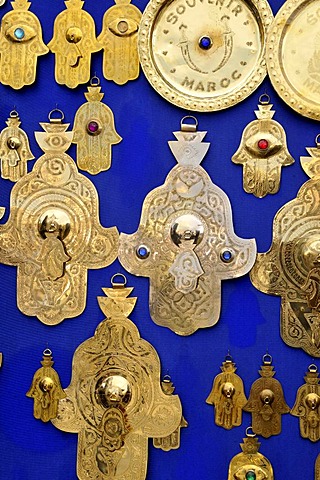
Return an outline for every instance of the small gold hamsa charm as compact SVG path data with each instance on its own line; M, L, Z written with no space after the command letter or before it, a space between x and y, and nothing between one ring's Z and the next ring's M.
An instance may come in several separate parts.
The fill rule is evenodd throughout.
M37 57L46 54L49 50L43 42L41 25L38 19L33 13L28 11L32 3L27 0L15 0L11 3L13 10L4 15L1 22L0 35L0 83L10 86L15 89L19 89L26 85L34 83L36 75Z
M179 396L165 393L160 386L160 361L156 351L149 343L141 338L138 329L127 316L132 312L137 298L128 297L134 288L125 288L126 280L123 275L118 274L112 278L112 288L103 288L106 297L98 297L99 304L106 317L98 326L93 337L82 343L76 350L73 360L71 384L65 390L66 398L59 401L58 416L51 422L61 430L78 434L78 446L77 473L80 480L112 479L127 480L143 480L146 476L148 449L148 438L159 438L171 436L181 425L182 409ZM123 278L120 282L114 278L119 276Z
M98 38L99 43L101 44L104 50L103 65L103 74L105 78L121 85L138 77L139 73L138 40L138 34L139 26L142 14L138 8L130 3L132 0L115 0L116 5L109 8L105 13L103 20L103 29Z
M253 285L259 290L268 294L278 295L282 297L281 314L281 335L286 344L293 347L301 348L314 357L320 357L320 234L319 230L320 216L320 135L316 139L316 148L306 148L311 157L300 157L302 168L310 178L300 189L296 198L283 206L275 216L273 224L273 244L267 253L258 253L256 262L250 274Z
M290 413L300 418L300 433L303 438L307 438L313 442L320 440L320 390L318 369L316 365L311 364L308 369L304 378L307 382L298 389L295 403Z
M274 368L271 364L273 358L268 354L263 355L263 364L259 372L261 377L252 384L249 398L243 410L252 413L252 428L255 433L267 438L273 435L277 435L281 433L281 415L290 412L290 407L286 404L281 384L277 379L273 378L275 374Z
M206 401L209 404L214 405L215 409L215 423L220 426L228 430L236 426L240 426L242 422L242 410L247 401L244 390L243 382L241 378L235 373L236 369L236 365L233 361L231 356L228 353L221 367L222 372L215 377L211 391Z
M221 280L238 277L245 274L252 268L256 254L255 239L242 239L236 236L233 230L231 206L228 197L220 188L213 184L205 170L199 165L211 144L202 142L207 132L197 132L197 120L193 117L185 117L181 123L181 131L173 132L178 141L170 141L169 146L178 163L170 172L164 184L149 193L144 202L140 224L137 232L131 235L121 234L120 240L119 259L123 266L131 273L150 277L150 288L149 303L151 316L155 323L169 328L179 335L190 335L198 329L214 325L219 320Z
M113 113L111 109L101 101L104 95L101 91L99 78L93 77L88 88L88 92L84 94L88 102L80 106L76 113L73 127L74 135L72 142L77 144L77 160L78 168L86 171L92 174L97 174L110 168L111 162L111 146L118 143L123 139L117 133L115 129Z
M277 122L272 119L275 112L272 107L269 96L265 94L260 97L259 111L254 111L258 119L253 121L244 129L240 145L237 151L232 158L233 163L243 164L243 188L247 193L251 193L257 197L261 198L269 194L274 194L278 192L280 184L281 172L281 167L291 165L294 161L288 151L286 143L286 135L282 126Z
M52 353L50 349L46 349L43 353L43 360L41 361L42 367L35 372L33 379L32 384L26 395L34 399L34 409L33 413L35 418L47 422L57 416L59 400L67 396L61 386L59 376L55 369L53 367Z
M180 424L176 430L167 437L161 437L153 438L153 447L161 449L164 451L169 451L174 449L178 449L180 446L180 434L181 428L186 428L188 425L188 423L182 415ZM166 375L161 382L161 386L163 391L166 395L172 395L175 389L172 381L171 380L170 376Z
M21 122L18 113L14 110L10 112L10 115L6 122L7 127L2 130L0 134L0 150L1 172L2 178L12 180L14 183L27 174L27 161L33 159L34 157L30 149L29 142L27 135L20 127Z
M242 452L233 457L229 465L228 480L273 480L274 478L272 466L270 462L265 456L258 452L260 445L255 434L249 434L248 432L251 427L248 427L246 431L246 438L243 439L244 443L240 444Z
M11 194L10 207L10 216L6 224L0 226L0 263L18 266L17 281L17 298L18 308L26 315L36 316L46 325L54 325L67 318L74 317L82 313L86 305L87 268L103 268L116 260L118 244L118 233L116 227L104 228L100 225L98 214L98 196L95 188L89 179L79 173L73 159L65 153L71 144L73 132L66 132L69 125L62 123L63 113L59 119L51 118L54 111L49 116L50 122L40 124L46 132L35 132L37 142L45 153L37 160L32 171L17 182Z
M87 83L90 78L90 74L91 54L102 49L95 36L95 26L93 18L86 11L82 10L84 0L65 0L66 9L57 16L54 23L54 34L52 39L48 45L49 49L55 54L55 76L57 83L66 85L70 88L74 88L83 83Z

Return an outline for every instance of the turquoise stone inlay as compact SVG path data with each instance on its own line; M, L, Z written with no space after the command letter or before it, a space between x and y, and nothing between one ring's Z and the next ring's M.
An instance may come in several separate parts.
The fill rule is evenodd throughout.
M14 36L19 40L23 39L25 35L25 33L23 29L24 28L18 27L20 28L16 28L14 32Z
M254 471L251 470L247 472L246 475L246 480L256 480L256 475Z

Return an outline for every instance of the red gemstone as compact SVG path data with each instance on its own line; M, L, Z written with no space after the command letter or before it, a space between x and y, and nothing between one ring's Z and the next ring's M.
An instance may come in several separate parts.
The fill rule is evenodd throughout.
M91 121L89 122L87 127L89 132L92 133L96 133L98 131L99 127L98 123L95 121Z
M264 150L266 150L268 148L269 144L267 140L263 139L262 139L258 141L258 145L259 149Z

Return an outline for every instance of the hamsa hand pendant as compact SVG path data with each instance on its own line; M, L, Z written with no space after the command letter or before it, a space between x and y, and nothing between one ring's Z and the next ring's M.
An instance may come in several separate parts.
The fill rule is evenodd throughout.
M259 372L261 377L252 384L248 401L242 410L252 413L252 428L255 433L267 438L273 435L277 435L281 433L281 414L289 413L290 408L285 401L282 387L279 381L273 377L276 373L272 364L272 357L267 353L263 358L263 364Z
M65 0L66 9L57 16L54 23L54 35L48 46L51 51L55 54L55 76L57 83L66 85L70 88L74 88L83 83L87 83L90 78L90 74L91 54L102 49L95 36L95 26L93 18L86 11L82 10L84 0Z
M138 231L131 235L121 234L120 240L119 259L123 266L131 273L150 277L150 288L149 303L151 316L155 323L169 328L179 335L190 335L198 329L212 326L218 321L220 313L220 298L221 280L238 277L248 272L254 263L256 252L255 239L240 239L233 231L231 206L227 195L212 182L205 170L199 165L211 144L202 142L206 132L196 132L197 121L192 117L195 124L181 122L181 131L174 133L178 141L169 141L169 147L179 163L170 172L164 185L150 192L144 202L140 224Z
M305 377L304 378L306 383L299 388L297 392L295 403L290 413L294 416L299 417L300 433L303 438L307 438L313 442L320 440L320 396L319 373L316 365L312 364L309 367Z
M132 0L115 0L116 4L108 9L105 14L103 20L103 29L98 38L99 43L101 44L104 50L103 65L103 74L105 78L121 85L138 77L139 73L138 40L138 34L139 26L142 14L138 8L130 3Z
M115 129L113 112L108 106L101 102L104 95L101 91L100 82L97 77L92 77L88 91L85 95L87 102L80 106L76 113L74 123L74 136L72 142L77 144L77 160L78 168L86 171L92 174L97 174L110 168L111 162L111 149L113 144L119 143L122 139L117 133Z
M21 122L18 113L14 110L12 110L7 121L7 127L2 130L0 134L0 150L1 172L1 177L15 182L27 174L27 161L33 159L34 157L30 149L29 142L27 135L20 127Z
M65 390L66 398L59 401L58 416L51 422L61 430L78 434L78 446L77 473L80 480L112 479L119 480L143 480L146 475L148 451L148 438L167 437L179 428L182 415L181 403L178 396L165 394L160 385L160 360L154 348L146 341L141 339L137 327L127 318L133 309L137 298L127 298L134 288L125 288L125 282L112 283L114 288L103 288L106 297L98 297L100 307L107 318L100 323L94 335L79 346L74 354L71 384Z
M233 163L243 164L243 188L247 193L251 193L257 197L261 198L269 194L274 194L278 192L280 186L281 170L282 166L291 165L294 161L287 149L285 132L282 126L277 122L272 119L275 112L272 108L273 105L269 103L270 99L268 95L262 95L260 98L259 110L255 112L257 119L251 122L244 130L239 148L232 158Z
M19 89L26 85L32 84L35 80L36 75L37 57L46 54L49 50L43 42L41 25L38 19L33 13L28 11L31 3L27 0L15 0L11 3L13 10L4 15L1 22L0 37L0 83L10 86L15 89Z
M320 357L320 235L319 231L320 215L320 149L319 136L316 140L316 148L306 148L311 157L301 157L301 166L310 178L300 189L296 198L283 206L276 214L273 224L273 241L270 250L265 253L258 254L256 262L250 274L253 285L264 293L282 296L281 317L281 335L286 344L293 347L301 348L314 357Z
M74 317L82 313L86 303L87 269L105 267L114 261L117 255L118 233L116 227L104 228L100 225L98 215L98 195L91 181L79 173L72 158L65 153L71 143L73 132L66 132L69 125L62 123L62 119L52 119L49 114L50 123L40 123L45 132L35 132L36 139L45 153L37 160L32 171L17 182L11 194L10 207L10 216L6 224L0 226L0 263L18 266L17 281L17 299L18 307L24 314L38 317L43 323L54 325L66 318Z

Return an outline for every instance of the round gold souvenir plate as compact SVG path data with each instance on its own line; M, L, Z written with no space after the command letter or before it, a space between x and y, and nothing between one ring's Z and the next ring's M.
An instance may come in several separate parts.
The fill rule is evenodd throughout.
M270 78L275 89L282 99L291 107L299 113L307 117L320 120L320 0L288 0L281 8L277 14L269 32L267 40L267 65Z
M148 80L158 93L175 105L188 110L201 111L212 111L227 108L236 104L246 98L260 85L266 74L265 49L266 34L273 20L271 8L266 0L151 0L143 14L139 36L139 52L142 68Z

